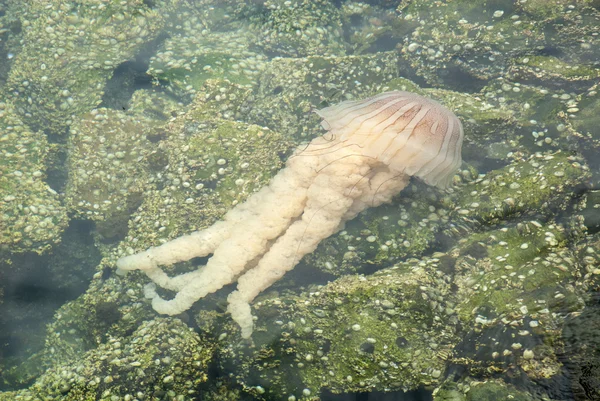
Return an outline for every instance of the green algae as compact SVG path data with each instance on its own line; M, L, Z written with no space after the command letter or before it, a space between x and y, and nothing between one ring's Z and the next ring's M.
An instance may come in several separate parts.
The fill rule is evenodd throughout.
M536 154L523 161L519 161L492 172L484 177L479 178L465 188L459 193L456 204L457 212L464 216L471 216L487 224L495 224L507 219L525 215L538 213L547 214L554 213L558 210L566 208L570 202L570 198L563 195L570 193L575 186L584 182L589 175L586 168L579 163L577 158L569 155L565 152L559 152L552 154ZM454 207L448 203L447 208Z
M592 67L584 65L573 65L555 57L547 56L531 56L518 60L523 64L535 69L537 74L541 74L546 73L551 74L552 79L561 77L570 80L574 79L581 80L592 80L598 77L600 73L598 70Z
M21 21L24 32L24 46L16 57L8 77L7 85L12 100L21 116L26 117L31 127L62 135L74 116L85 113L100 103L103 92L103 87L119 64L133 57L143 45L155 39L163 24L158 10L151 9L141 0L126 3L113 1L106 7L77 7L69 1L44 1L32 3Z
M554 225L544 226L534 221L521 223L518 227L472 235L463 245L464 259L462 266L467 267L462 278L467 286L459 291L459 296L464 290L463 302L458 308L461 319L472 320L473 310L482 310L494 316L518 316L522 314L521 308L535 314L551 305L560 306L554 302L555 296L568 283L574 280L578 273L573 265L573 256L565 247L564 228ZM560 307L565 307L569 302L569 298L561 302Z
M178 319L166 318L157 318L143 323L132 333L126 337L112 337L98 347L83 354L76 363L59 364L45 372L29 389L0 394L0 400L26 399L41 396L45 398L56 397L66 401L99 400L111 400L124 397L153 398L166 394L186 396L207 379L207 369L211 356L211 347L203 343L197 335Z
M413 260L381 271L371 276L345 276L300 298L284 298L283 303L274 298L259 302L255 309L259 317L254 336L256 350L249 360L236 352L229 357L244 358L236 369L243 377L243 384L247 389L266 382L270 394L298 394L305 388L316 394L324 387L335 393L353 391L368 391L378 388L407 390L436 383L443 374L447 352L456 342L453 312L444 298L449 290L449 284L435 272L440 263L440 259L425 259L421 261Z
M227 53L207 53L195 58L197 67L189 71L183 68L175 69L169 69L167 72L156 74L157 78L167 80L174 83L179 83L183 87L190 85L195 89L199 89L206 80L212 78L227 79L235 83L242 84L249 84L253 81L248 77L242 76L231 73L233 62ZM154 68L160 68L158 65Z
M64 206L60 203L58 194L45 182L46 168L45 164L49 146L46 137L39 132L32 132L17 115L11 103L1 103L0 108L0 142L1 146L0 169L0 214L4 223L0 226L0 250L16 253L34 252L40 254L45 252L60 241L60 235L68 224Z
M406 23L415 25L414 30L402 45L402 61L404 66L431 84L477 91L497 77L515 76L517 82L525 83L537 75L543 86L554 87L558 84L572 84L585 78L577 73L591 73L590 77L597 76L593 63L597 58L597 28L598 14L596 10L587 6L588 2L582 2L576 7L565 2L547 2L541 1L515 2L503 0L493 1L456 1L440 3L438 7L430 7L427 1L414 0L403 3L399 8ZM524 59L532 62L549 56L536 54L536 49L559 49L560 64L575 67L567 75L574 72L576 76L562 76L558 74L545 74L536 67L528 69L517 66L517 60Z
M271 128L287 136L308 137L318 134L318 120L311 111L337 103L343 100L366 97L388 89L387 82L399 75L396 52L382 52L371 55L335 57L312 56L304 58L281 58L272 60L265 68L259 78L260 83L253 106L249 111L246 119Z
M162 123L140 116L130 116L121 111L101 108L84 115L72 124L68 146L69 150L68 167L70 171L65 191L67 204L71 213L78 218L84 218L97 222L96 227L105 238L112 238L126 230L126 217L139 206L139 200L142 192L154 186L150 180L152 153L150 137L160 131Z
M323 0L295 0L291 1L275 0L270 8L270 12L264 16L262 25L260 23L258 44L265 53L275 56L300 57L315 55L340 56L345 54L344 45L342 39L342 23L339 11L331 2Z
M528 393L515 389L514 386L502 383L489 382L485 382L472 386L467 394L466 401L492 401L504 399L506 400L525 401L531 401L534 399Z
M153 186L146 188L141 195L142 199L139 209L133 215L134 223L130 223L129 240L137 238L136 248L151 246L159 238L165 239L174 237L212 224L234 205L244 200L256 190L265 185L283 163L281 156L289 151L290 145L277 133L259 126L229 120L218 116L235 116L237 107L242 103L245 90L225 81L209 81L205 95L190 105L189 111L170 122L164 129L170 134L162 138L154 152L161 155L162 167L156 173Z

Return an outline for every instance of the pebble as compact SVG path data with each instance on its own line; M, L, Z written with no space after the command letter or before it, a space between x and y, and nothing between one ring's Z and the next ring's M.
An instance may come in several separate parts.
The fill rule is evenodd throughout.
M523 353L523 358L527 360L530 360L534 358L534 352L532 350L526 349Z
M409 52L413 52L416 51L419 46L417 43L413 43L409 44L409 45L407 49Z

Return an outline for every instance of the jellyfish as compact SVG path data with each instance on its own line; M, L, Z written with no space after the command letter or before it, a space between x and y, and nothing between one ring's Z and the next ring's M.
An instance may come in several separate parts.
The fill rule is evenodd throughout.
M463 132L460 120L449 110L435 101L413 93L402 91L390 91L363 100L347 101L316 111L322 119L321 125L328 132L295 150L284 167L267 185L225 214L222 220L207 228L181 237L139 253L119 258L116 266L122 271L143 270L153 283L146 291L154 309L160 314L175 315L188 309L201 298L237 281L237 289L228 295L228 311L240 327L242 338L249 338L253 331L253 319L250 305L254 298L295 267L304 256L314 251L320 242L343 228L345 223L365 209L389 202L408 185L411 176L442 189L448 187L461 163ZM206 264L191 272L169 277L160 267L212 254ZM164 299L155 292L155 285L176 292L172 299Z

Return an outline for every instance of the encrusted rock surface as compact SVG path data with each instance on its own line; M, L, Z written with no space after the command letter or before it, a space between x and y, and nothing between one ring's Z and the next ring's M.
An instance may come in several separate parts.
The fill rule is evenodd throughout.
M41 268L81 294L43 317L30 298L19 319L48 323L44 346L41 333L29 338L30 356L3 358L0 400L85 400L202 399L319 400L322 392L429 391L436 401L523 400L598 399L599 356L588 350L597 348L596 334L586 330L595 322L600 276L599 261L600 157L599 113L600 9L597 0L567 1L458 0L434 3L425 0L315 1L301 0L47 1L0 4L0 83L5 100L0 105L0 275L8 283ZM225 295L217 291L178 317L158 317L144 296L145 275L115 275L116 258L208 226L267 182L283 165L292 148L322 133L315 110L345 100L365 97L387 90L409 90L440 101L460 117L465 127L464 164L446 193L414 181L390 204L366 211L321 245L252 306L257 317L253 344L240 341L238 330L224 310ZM0 286L0 314L14 317L15 297ZM172 268L173 275L199 267L204 261L195 259ZM97 267L88 284L71 285L89 274L91 260Z

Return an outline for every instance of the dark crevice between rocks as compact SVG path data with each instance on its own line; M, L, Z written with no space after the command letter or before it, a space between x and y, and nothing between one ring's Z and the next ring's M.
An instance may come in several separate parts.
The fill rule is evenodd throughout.
M433 86L425 80L422 76L418 75L415 69L411 66L410 61L405 59L400 55L398 64L398 68L400 72L400 77L403 78L408 79L421 88L433 88Z
M125 207L120 212L116 212L111 216L109 220L95 222L94 237L99 243L106 244L116 244L122 241L127 236L129 217L142 205L144 198L142 192L131 192L127 198Z
M133 94L137 89L150 89L152 86L152 77L146 73L148 65L138 60L133 61L127 61L119 65L115 70L111 79L107 82L101 104L97 107L102 107L126 111Z
M562 339L564 343L563 352L557 354L558 360L564 365L565 375L569 381L573 394L573 399L577 401L590 400L600 400L600 338L597 333L597 329L600 325L600 292L592 293L584 311L580 314L569 317L565 323L562 333Z
M151 0L143 0L143 4L147 6L151 9L153 9L157 6L156 5L155 1Z
M587 229L588 234L592 235L600 232L600 209L598 209L596 205L600 204L600 190L592 190L587 193L587 201L585 207L581 212L581 214L584 218L584 223Z
M374 43L368 48L366 52L369 53L385 52L394 50L401 43L401 39L394 33L388 33L390 34L385 34L376 39Z
M370 391L372 392L350 393L335 394L323 389L320 395L320 400L323 401L433 401L433 396L431 391L422 388L415 390L406 392L400 391L384 392Z
M68 156L68 147L67 143L68 133L69 130L67 128L67 135L59 135L51 134L46 136L49 144L48 155L46 161L46 182L50 188L59 193L63 193L67 184L68 176L67 160Z
M480 93L484 87L489 84L489 80L480 79L463 70L458 66L451 66L444 70L444 74L440 76L441 80L445 83L447 89L451 89L459 92L474 93Z
M470 377L485 381L491 378L501 379L506 383L512 385L519 390L528 392L532 395L542 397L537 399L544 399L549 396L553 399L573 399L571 393L566 376L559 374L547 379L532 380L518 366L518 352L504 355L503 350L512 350L511 346L517 337L523 349L532 349L545 342L544 338L534 333L528 336L518 336L518 329L501 324L489 327L479 331L473 330L466 334L463 339L455 348L454 352L455 360L460 361L471 361L466 364L452 364L448 367L447 374L459 380L464 377ZM481 307L480 312L488 317L496 317L491 311ZM495 359L491 354L495 351L499 354Z
M140 89L149 89L153 87L153 82L154 78L146 73L147 72L151 56L155 54L160 45L169 37L165 34L159 36L144 46L133 59L122 63L114 70L111 79L106 83L102 100L98 107L102 107L126 111L134 92Z
M51 321L56 310L67 302L76 298L88 288L95 267L101 259L101 255L94 245L91 236L93 224L87 221L73 220L63 234L61 243L53 248L51 253L41 255L33 254L11 255L12 263L0 267L0 292L3 292L3 302L0 307L0 370L3 374L0 383L0 391L24 388L40 373L39 354L43 347L46 333L45 326Z

